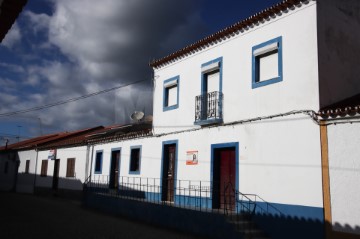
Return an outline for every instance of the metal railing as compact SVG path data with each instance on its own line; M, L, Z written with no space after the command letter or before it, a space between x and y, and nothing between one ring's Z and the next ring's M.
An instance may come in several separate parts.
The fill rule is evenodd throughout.
M195 122L203 121L208 120L217 120L222 119L222 112L223 94L220 92L214 91L216 92L211 92L206 94L200 95L195 97Z
M148 203L159 204L167 206L199 211L210 213L223 214L228 222L231 223L236 230L241 233L256 232L257 229L251 218L256 214L266 215L268 214L281 216L283 215L278 209L255 194L244 194L238 191L232 183L225 183L205 181L181 180L135 177L121 177L117 180L110 180L110 176L106 175L94 175L86 179L84 186L84 190L85 194L92 193L107 197L111 197L115 200L120 199L134 200Z
M163 204L171 206L194 210L218 213L234 216L242 214L252 214L256 213L267 214L269 213L283 215L278 209L255 194L244 194L235 189L231 183L222 183L206 181L186 180L173 180L154 178L132 177L119 177L118 182L111 182L115 185L110 185L110 177L107 175L93 175L91 179L89 178L85 181L84 186L85 191L113 197L142 201L150 203Z

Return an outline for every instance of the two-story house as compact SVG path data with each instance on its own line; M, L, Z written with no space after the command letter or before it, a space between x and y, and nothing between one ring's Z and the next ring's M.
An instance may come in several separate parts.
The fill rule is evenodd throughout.
M107 188L118 196L125 195L168 205L185 206L209 210L235 210L245 201L256 202L256 210L270 207L276 210L268 212L305 222L327 222L324 210L326 174L329 170L323 162L325 152L320 119L317 111L359 93L360 89L360 69L357 65L357 57L360 52L360 33L354 30L360 27L359 15L360 2L353 0L285 0L277 4L169 55L149 63L154 71L153 132L140 133L123 132L128 125L120 129L113 129L88 138L86 145L89 150L87 164L91 165L89 186ZM297 237L304 238L301 233L307 233L315 238L322 238L323 226L315 228L314 232L296 231ZM331 158L339 153L330 149Z

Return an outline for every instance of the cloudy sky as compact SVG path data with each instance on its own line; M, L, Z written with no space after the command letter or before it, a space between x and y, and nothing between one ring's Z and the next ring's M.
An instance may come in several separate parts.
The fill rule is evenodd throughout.
M220 1L210 0L96 0L30 0L0 46L0 115L26 109L58 102L123 85L130 85L110 92L54 107L11 116L0 117L0 145L4 145L4 137L15 141L20 134L20 140L39 135L61 131L68 131L101 125L108 125L129 122L129 115L136 110L144 111L147 115L152 113L152 71L148 64L150 60L162 57L280 1L278 0L224 0Z

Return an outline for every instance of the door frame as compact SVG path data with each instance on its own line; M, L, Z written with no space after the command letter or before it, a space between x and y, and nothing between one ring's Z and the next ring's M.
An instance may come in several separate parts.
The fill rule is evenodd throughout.
M215 150L225 148L235 148L235 188L238 192L239 190L239 142L230 142L228 143L223 143L215 144L211 144L211 162L210 181L210 185L213 186L214 177L213 173L214 171L215 151ZM213 199L212 190L211 191L210 198Z
M116 147L118 148L112 148L111 151L110 157L109 172L109 189L110 187L110 182L112 166L112 159L113 161L112 155L113 151L118 151L120 152L119 155L118 172L118 178L116 179L115 177L115 179L118 183L118 187L119 185L120 172L121 156L121 147Z
M174 181L174 203L176 203L176 184L177 180L178 156L178 140L169 140L167 141L163 141L162 144L162 153L161 162L160 181L160 186L161 190L160 197L162 200L162 193L163 184L162 186L163 178L163 174L164 166L165 154L164 156L165 151L164 151L166 146L169 145L175 144L175 150L174 175L173 179Z

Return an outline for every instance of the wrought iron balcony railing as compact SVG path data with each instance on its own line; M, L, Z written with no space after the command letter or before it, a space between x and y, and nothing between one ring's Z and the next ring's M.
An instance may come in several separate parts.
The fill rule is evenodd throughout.
M195 124L198 124L203 125L201 124L217 123L222 122L223 116L222 117L222 112L223 94L220 92L214 91L216 92L212 92L202 95L196 96L195 101Z

